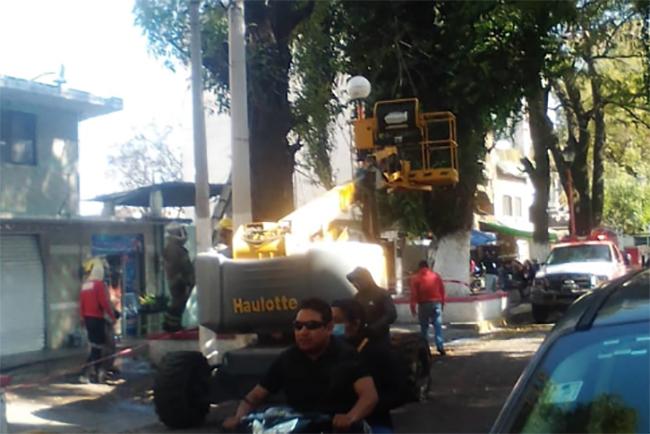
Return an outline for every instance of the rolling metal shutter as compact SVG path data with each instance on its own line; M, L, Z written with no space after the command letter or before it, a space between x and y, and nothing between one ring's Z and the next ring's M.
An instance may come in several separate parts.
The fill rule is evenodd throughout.
M24 235L6 235L0 237L0 355L8 355L44 349L45 341L44 274L39 245L35 236Z

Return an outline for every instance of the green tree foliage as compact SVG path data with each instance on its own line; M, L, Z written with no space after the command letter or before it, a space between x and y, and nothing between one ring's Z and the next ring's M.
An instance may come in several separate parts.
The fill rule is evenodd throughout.
M344 106L335 93L340 75L345 68L343 60L342 43L338 33L341 26L340 10L335 2L316 2L312 15L298 27L293 44L293 56L294 60L291 71L291 76L294 83L295 101L293 105L294 124L293 131L304 147L305 167L307 173L314 175L315 181L327 189L334 187L334 180L330 158L333 147L334 128L338 127L333 121L342 111Z
M545 73L560 45L560 41L553 37L553 30L560 24L572 19L575 11L573 5L569 2L512 2L510 6L519 19L515 21L520 37L516 38L519 43L513 47L512 57L513 61L526 77L523 81L523 90L534 153L533 162L526 157L521 159L535 189L530 216L534 226L533 240L539 243L548 243L548 206L550 182L550 162L548 149L557 146L557 138L554 132L553 123L548 114L550 87L546 82Z
M482 178L486 134L491 130L504 127L508 118L520 109L525 72L512 63L512 56L520 36L516 23L521 19L520 10L505 2L389 2L373 3L371 8L364 2L343 2L345 53L348 60L347 72L365 75L373 85L372 100L418 96L425 111L449 110L456 114L458 125L460 183L454 187L435 188L432 193L396 193L396 197L383 201L399 206L406 203L424 211L426 229L439 236L471 227L476 187ZM411 221L409 231L421 230L422 224ZM393 215L399 215L399 209Z
M289 71L292 60L291 49L296 27L310 16L314 5L312 1L291 2L275 0L245 2L245 19L247 31L247 58L251 179L253 218L259 221L276 220L293 209L293 183L292 178L296 148L288 142L287 136L294 124L289 95ZM137 0L134 10L136 22L148 37L150 48L154 54L164 59L168 67L173 67L175 61L189 63L189 17L187 0ZM203 63L205 70L207 86L217 95L218 109L224 111L229 108L228 91L228 56L226 11L218 0L203 2L201 10Z
M564 135L558 141L575 154L575 160L571 163L564 158L558 145L550 148L565 188L568 192L566 173L569 169L572 176L576 215L576 229L579 234L587 234L593 227L601 225L604 201L606 160L613 137L607 130L616 122L621 120L648 128L647 116L649 109L645 101L643 65L645 61L642 43L642 16L633 3L610 0L596 0L588 2L577 2L576 19L557 30L557 36L562 42L553 64L546 72L560 101Z
M606 172L606 181L604 211L603 221L606 226L611 227L629 234L646 232L650 224L650 183L648 177L635 177L616 167L610 167Z

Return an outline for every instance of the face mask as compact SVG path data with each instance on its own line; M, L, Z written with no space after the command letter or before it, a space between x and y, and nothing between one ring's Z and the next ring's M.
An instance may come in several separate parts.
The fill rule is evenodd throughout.
M335 336L344 336L345 334L345 324L343 323L335 323L333 327L332 334Z

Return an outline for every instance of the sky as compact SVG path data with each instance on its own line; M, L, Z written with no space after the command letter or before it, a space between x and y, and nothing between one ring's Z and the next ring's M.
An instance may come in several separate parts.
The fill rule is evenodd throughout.
M134 23L133 0L0 0L0 74L26 79L33 79L45 83L53 83L62 64L65 69L65 86L103 97L122 97L124 107L123 111L80 122L79 129L81 214L99 214L102 204L84 200L102 194L120 191L118 180L110 177L106 158L118 146L154 124L160 131L168 126L174 128L169 140L182 149L184 166L183 179L193 180L192 126L191 97L189 85L190 70L180 67L175 74L163 65L162 59L157 59L148 53L146 38ZM222 182L227 178L230 162L229 117L223 116L210 116L206 121L207 127L209 172L210 182Z

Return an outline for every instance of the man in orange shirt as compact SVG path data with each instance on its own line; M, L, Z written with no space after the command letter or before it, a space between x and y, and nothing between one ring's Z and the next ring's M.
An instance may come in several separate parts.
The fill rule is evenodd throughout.
M444 344L442 333L442 312L445 302L445 289L441 276L429 268L427 261L423 260L418 265L418 271L412 278L410 284L411 295L410 304L411 312L413 316L418 316L419 321L423 338L428 341L428 334L429 324L433 323L435 335L435 342L437 350L440 355L445 355Z

